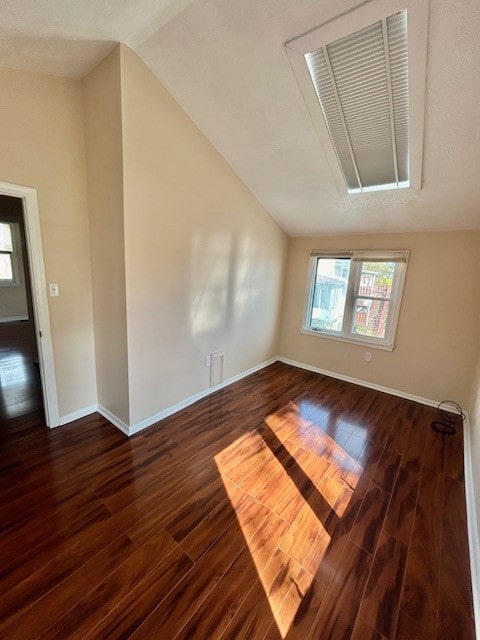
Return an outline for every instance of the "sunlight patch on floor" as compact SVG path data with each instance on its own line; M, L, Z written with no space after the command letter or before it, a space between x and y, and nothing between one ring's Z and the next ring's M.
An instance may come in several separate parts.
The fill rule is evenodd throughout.
M265 592L275 621L282 638L286 637L299 612L302 601L312 587L321 569L323 585L332 568L327 566L331 538L329 530L339 522L348 507L350 491L327 473L335 468L353 473L356 462L320 425L302 417L296 404L290 403L269 417L258 430L244 434L215 456L215 461Z
M25 356L20 352L10 352L8 355L0 359L0 385L3 389L16 386L23 386L28 381L29 373L27 365L25 360Z
M14 418L29 412L37 406L37 399L35 395L32 395L32 377L34 374L32 370L33 365L27 358L21 350L8 350L5 352L0 351L0 416L2 413L9 418Z

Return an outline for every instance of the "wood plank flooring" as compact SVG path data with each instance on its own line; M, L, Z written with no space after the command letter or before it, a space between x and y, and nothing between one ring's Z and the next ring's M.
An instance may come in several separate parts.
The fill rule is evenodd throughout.
M18 639L251 640L449 640L474 640L465 508L462 432L447 438L428 428L436 410L412 402L277 363L205 399L130 439L96 414L54 431L46 429L39 411L12 417L2 413L0 477L0 637L4 640Z
M0 323L0 425L9 423L9 431L13 429L12 418L21 417L28 413L41 410L43 405L38 365L33 362L38 362L33 323L29 321Z

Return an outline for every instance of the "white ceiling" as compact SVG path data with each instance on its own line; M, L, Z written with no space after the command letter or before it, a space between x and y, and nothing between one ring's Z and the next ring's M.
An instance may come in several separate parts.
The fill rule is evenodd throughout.
M3 65L61 75L82 76L119 41L125 42L138 52L259 200L290 235L330 233L411 231L480 228L480 3L476 0L431 0L423 174L423 187L421 191L407 190L351 195L339 192L305 106L283 46L285 42L360 4L355 0L109 0L2 0L0 7L0 59Z

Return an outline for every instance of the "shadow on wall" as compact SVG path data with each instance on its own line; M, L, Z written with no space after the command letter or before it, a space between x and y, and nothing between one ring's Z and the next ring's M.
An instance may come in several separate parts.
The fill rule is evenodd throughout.
M247 315L255 314L264 296L262 277L264 273L262 266L262 258L252 238L246 234L241 237L225 232L218 232L211 234L197 234L193 241L191 273L191 284L190 323L192 335L198 337L208 332L216 332L242 322Z

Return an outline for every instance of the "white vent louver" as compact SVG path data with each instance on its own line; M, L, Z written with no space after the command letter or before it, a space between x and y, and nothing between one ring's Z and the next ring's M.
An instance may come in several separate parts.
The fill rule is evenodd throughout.
M407 30L407 11L403 10L350 35L339 39L305 55L310 74L349 192L363 191L384 188L408 187L410 183L408 137L408 69Z

